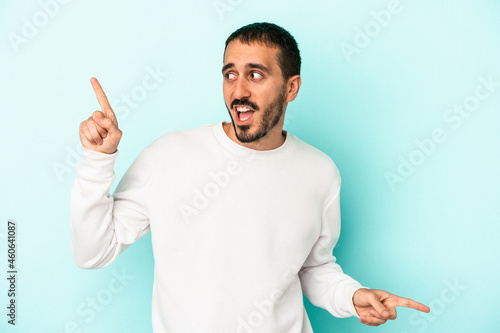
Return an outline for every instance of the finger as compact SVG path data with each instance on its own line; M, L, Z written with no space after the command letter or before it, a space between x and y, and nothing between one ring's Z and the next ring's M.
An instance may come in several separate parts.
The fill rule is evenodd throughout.
M380 319L386 319L386 318L377 313L375 310L370 310L370 316Z
M104 115L101 111L95 111L92 116L92 118L96 124L96 128L100 135L103 140L107 135L107 130L102 127L99 125L97 124L101 123L102 119L103 119Z
M388 310L390 314L386 319L395 320L397 317L397 312L395 307L390 307Z
M369 316L363 316L360 318L360 322L366 325L371 326L378 326L382 324L386 323L387 320L385 319L381 319Z
M420 303L408 298L404 298L402 297L396 296L396 306L399 306L411 308L417 310L424 312L430 312L430 308L424 304Z
M122 135L122 131L118 129L115 125L111 120L107 118L103 118L100 124L101 127L105 128L108 132L108 134L106 140L106 144L110 150L108 151L111 153L115 151L121 139Z
M108 118L101 118L97 124L108 132L108 135L116 137L119 136L121 137L121 133L123 133L118 128L113 121Z
M93 87L95 93L97 97L99 103L104 113L105 117L113 119L115 116L113 111L103 90L97 79L94 77L91 78L91 83Z
M90 118L87 122L87 126L89 130L91 136L93 140L96 144L101 145L102 143L102 139L98 131L97 130L95 122L91 119Z
M80 125L80 131L79 129L80 137L83 145L86 142L91 145L95 145L97 144L94 140L89 128L88 129L87 121L83 121Z

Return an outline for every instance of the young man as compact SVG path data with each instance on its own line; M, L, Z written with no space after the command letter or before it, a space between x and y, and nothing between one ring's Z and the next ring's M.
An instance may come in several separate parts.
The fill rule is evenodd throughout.
M356 281L343 273L332 252L340 233L340 178L336 166L328 156L283 130L286 105L295 99L301 86L299 50L293 37L285 29L269 23L256 23L238 29L227 39L222 71L224 100L232 121L165 134L143 150L119 183L112 197L108 193L114 179L113 167L122 133L118 128L117 120L100 85L94 77L91 81L102 109L80 124L80 136L83 147L83 159L77 169L77 177L71 195L71 230L73 251L76 263L82 268L93 269L107 266L132 243L151 231L155 265L152 315L154 332L264 332L303 333L312 331L303 303L302 292L314 304L339 317L358 316L363 324L378 325L396 317L395 306L404 306L426 312L430 309L423 304L379 290L364 288Z

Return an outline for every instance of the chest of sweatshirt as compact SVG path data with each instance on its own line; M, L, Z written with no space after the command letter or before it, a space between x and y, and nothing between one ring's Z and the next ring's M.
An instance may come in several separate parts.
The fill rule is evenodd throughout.
M189 260L191 254L196 261L205 256L209 258L217 257L228 265L237 261L245 261L247 266L272 271L286 258L294 258L282 267L295 267L296 263L303 262L318 239L321 229L323 210L332 186L329 179L322 179L321 172L290 146L289 153L273 159L250 155L240 155L222 148L216 141L205 140L203 145L193 143L197 147L188 149L182 144L156 153L154 170L150 180L149 203L150 224L155 257L161 254L163 260L175 262Z

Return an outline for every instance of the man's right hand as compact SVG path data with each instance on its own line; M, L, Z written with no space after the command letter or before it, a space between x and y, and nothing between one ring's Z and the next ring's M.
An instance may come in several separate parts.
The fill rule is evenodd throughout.
M80 125L79 133L82 146L90 150L108 154L112 154L117 151L117 147L122 136L122 131L118 129L118 125L116 117L112 109L102 88L96 78L91 78L91 82L99 103L103 111L96 111L88 119L83 121Z

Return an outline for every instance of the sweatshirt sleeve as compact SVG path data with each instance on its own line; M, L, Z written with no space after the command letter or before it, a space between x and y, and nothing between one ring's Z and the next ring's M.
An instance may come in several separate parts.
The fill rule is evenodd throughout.
M149 230L148 200L151 176L153 165L148 159L148 147L143 151L127 171L118 185L113 195L109 194L110 189L115 179L114 165L118 152L110 155L89 150L82 147L84 157L76 169L76 179L72 188L70 202L70 227L72 252L76 263L80 268L92 269L105 267L112 263L117 257L121 253L134 242L145 235Z
M339 190L326 206L323 212L322 219L322 229L319 237L299 272L299 276L304 293L311 303L326 310L336 317L342 318L352 316L358 316L353 305L352 298L355 291L363 287L358 282L343 272L332 253L340 235L340 206L339 199L340 187Z

